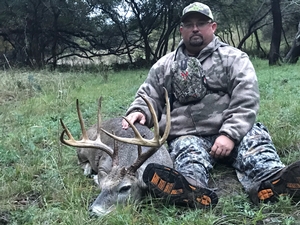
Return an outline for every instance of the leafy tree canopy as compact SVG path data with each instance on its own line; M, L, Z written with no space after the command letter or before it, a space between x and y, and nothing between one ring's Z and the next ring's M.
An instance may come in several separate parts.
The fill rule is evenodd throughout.
M192 1L150 0L29 0L1 0L0 17L0 35L2 42L0 49L14 65L25 65L35 68L42 68L50 64L54 69L60 60L74 56L91 60L109 55L120 56L125 56L132 65L138 60L148 63L155 61L168 52L175 48L180 38L178 30L182 9ZM275 0L256 0L252 1L240 0L214 0L201 2L210 5L218 23L218 35L222 40L246 51L252 51L266 57L270 46L263 45L271 42L274 19L271 11ZM277 0L280 2L283 38L279 45L285 45L284 54L289 49L297 30L300 17L300 1L292 0Z

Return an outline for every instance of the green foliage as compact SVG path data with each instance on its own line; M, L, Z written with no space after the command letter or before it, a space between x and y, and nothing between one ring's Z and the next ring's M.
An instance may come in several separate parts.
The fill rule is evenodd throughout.
M91 0L87 1L35 0L28 1L20 0L3 0L0 9L0 49L6 54L7 60L0 56L0 64L8 68L23 65L40 69L50 66L54 69L61 64L68 64L79 63L89 64L92 60L104 62L103 58L107 56L116 56L118 60L117 64L129 63L140 67L139 58L143 59L148 63L159 59L177 45L180 36L178 30L182 10L190 1L176 1L154 0L143 1L137 0L126 1L120 0ZM270 45L273 24L270 12L272 1L258 0L252 1L214 0L212 1L202 1L211 7L218 24L217 34L226 42L241 48L252 54L266 56ZM284 55L292 42L297 31L297 27L300 15L298 1L281 1L281 9L283 25L284 37L281 44L285 50L279 55ZM256 39L253 34L257 31L260 35ZM122 55L126 60L121 60Z
M42 1L36 0L29 1L11 0L10 1L4 0L0 11L0 26L3 31L0 36L5 37L5 41L9 43L14 52L9 52L8 57L12 65L20 64L40 69L50 62L56 64L56 60L70 54L75 49L81 48L80 52L86 56L90 50L90 46L86 47L83 43L88 43L92 39L96 39L96 33L92 34L91 30L96 30L94 24L91 20L90 15L94 8L89 6L86 1L71 1L49 0Z
M90 217L87 210L92 200L97 196L98 191L92 180L83 176L82 172L78 165L75 149L61 145L59 141L59 136L62 129L59 123L61 117L77 139L81 135L75 107L75 100L79 99L86 127L96 122L97 104L98 97L103 95L102 112L104 119L124 114L139 87L147 76L147 70L128 71L112 72L105 78L99 73L76 72L66 73L43 71L36 72L16 71L2 72L0 84L0 156L0 224L68 224L77 225L90 224L155 224L159 225L186 224L211 224L216 225L227 224L299 224L300 220L299 206L286 197L275 204L263 204L255 207L250 201L240 186L236 186L230 182L224 186L225 194L221 195L219 204L215 208L204 211L163 205L157 200L148 198L139 204L119 206L117 210L108 216L101 218ZM298 73L300 65L275 67L268 67L268 62L254 59L254 64L257 70L261 93L261 105L258 120L267 125L279 152L283 160L288 163L299 159L300 112L298 104L300 79ZM212 175L214 180L229 179L226 173L226 167L220 167L215 169Z
M300 135L299 131L300 127L300 108L297 99L300 93L299 86L300 84L299 73L294 69L300 66L285 65L283 66L268 67L265 61L260 61L257 64L259 84L261 95L261 105L258 118L259 120L264 122L268 128L273 138L273 140L278 149L280 155L286 156L288 162L300 153L298 151L300 146Z

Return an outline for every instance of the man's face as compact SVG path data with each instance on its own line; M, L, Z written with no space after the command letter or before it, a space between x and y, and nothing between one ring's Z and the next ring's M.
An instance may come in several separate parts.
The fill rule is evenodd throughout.
M193 13L185 19L182 23L180 27L180 31L184 42L187 48L188 52L193 53L193 52L197 53L211 42L213 38L213 36L217 26L216 23L211 20L207 17L201 14L197 13Z

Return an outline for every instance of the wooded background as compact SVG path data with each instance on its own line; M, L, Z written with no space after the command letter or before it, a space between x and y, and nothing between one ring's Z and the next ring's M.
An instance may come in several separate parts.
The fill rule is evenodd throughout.
M64 60L74 56L93 62L108 63L103 59L107 56L116 56L125 60L116 62L117 64L126 63L133 66L139 66L149 65L168 52L175 49L180 39L179 28L182 9L193 1L151 0L4 0L0 0L1 4L0 13L0 66L28 66L32 68L42 69L50 66L53 70ZM211 7L218 26L217 35L224 41L246 52L250 55L269 59L269 65L274 65L283 62L296 63L300 54L300 0L211 0L201 2L207 4Z

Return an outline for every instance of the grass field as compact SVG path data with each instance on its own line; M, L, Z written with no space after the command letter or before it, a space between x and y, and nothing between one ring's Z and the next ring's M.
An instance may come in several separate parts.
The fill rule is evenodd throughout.
M22 71L0 71L0 169L0 224L68 224L72 225L95 224L171 224L238 224L300 224L300 202L296 203L287 197L283 198L276 204L264 204L257 206L252 204L240 186L234 186L228 187L228 194L220 196L219 204L213 209L205 211L179 208L161 205L153 199L148 200L140 204L120 207L113 213L103 218L90 217L87 209L92 200L99 192L91 179L84 177L77 163L76 149L60 145L59 136L62 130L58 120L62 117L77 138L81 134L75 108L75 99L79 99L86 126L96 123L97 101L99 97L103 95L102 112L104 119L124 114L132 100L137 89L146 77L148 70L138 70L104 73L100 71L96 73L79 72ZM267 61L253 60L258 76L261 93L261 104L258 119L268 127L278 151L284 163L290 163L300 159L300 108L299 104L300 88L300 64L269 67ZM213 179L217 179L224 168L216 168L212 175Z

